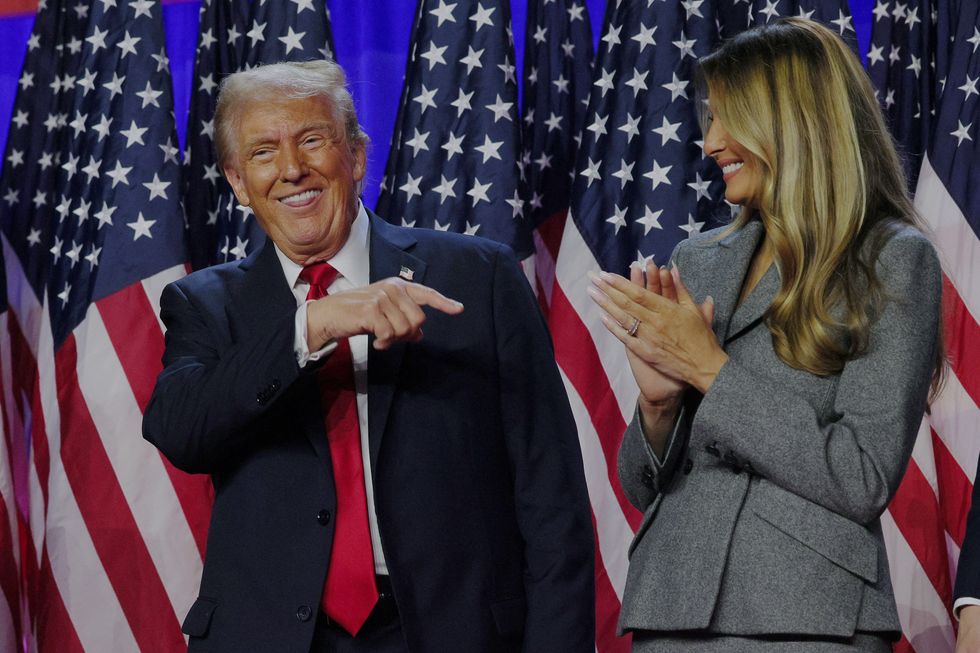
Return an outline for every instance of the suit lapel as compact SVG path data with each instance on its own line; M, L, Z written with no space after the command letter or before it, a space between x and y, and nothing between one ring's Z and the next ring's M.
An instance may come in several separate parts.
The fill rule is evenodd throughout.
M747 271L763 231L761 223L754 219L737 231L718 241L717 247L705 251L710 257L704 264L699 274L704 276L707 285L714 289L712 295L715 302L715 315L713 327L720 342L724 343L730 336L730 325Z
M726 340L732 340L757 323L766 313L779 289L780 283L780 277L774 263L765 273L751 293L735 311L730 322Z
M405 342L398 342L385 351L373 349L374 338L370 336L368 350L368 388L369 444L372 469L376 471L378 457L406 346ZM409 231L389 225L369 211L371 228L370 245L370 279L372 283L391 277L401 277L419 284L424 280L427 263L406 251L415 246L416 241Z
M267 240L263 247L244 261L241 266L244 276L228 307L228 318L233 330L232 337L237 341L244 341L281 327L282 316L295 314L297 301L288 286L271 240ZM318 455L329 461L329 454L324 425L319 407L319 393L315 375L301 375L294 384L291 391L296 393L296 411L293 416Z

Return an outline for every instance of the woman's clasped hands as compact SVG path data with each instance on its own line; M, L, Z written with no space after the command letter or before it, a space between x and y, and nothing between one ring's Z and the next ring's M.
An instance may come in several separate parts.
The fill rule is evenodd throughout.
M728 358L711 329L714 313L714 301L710 296L700 305L694 301L681 279L677 268L659 268L652 262L648 262L645 274L639 265L632 265L629 280L621 276L606 272L590 276L593 286L588 289L590 295L603 311L601 318L605 327L625 345L628 360L639 387L643 403L660 404L677 400L687 384L705 393Z

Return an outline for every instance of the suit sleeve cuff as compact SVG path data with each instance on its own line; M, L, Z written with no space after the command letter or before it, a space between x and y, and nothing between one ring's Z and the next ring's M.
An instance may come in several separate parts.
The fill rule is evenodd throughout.
M953 607L953 612L956 619L959 620L959 616L960 610L964 607L972 605L980 605L980 599L969 597L962 597L955 600Z
M642 437L644 448L653 472L654 484L658 492L663 492L670 481L673 471L676 467L685 443L685 439L681 433L688 408L682 403L675 417L671 431L667 438L665 450L662 458L655 453L644 431L638 405L634 417Z
M301 369L310 363L319 361L330 354L337 346L337 341L331 341L315 352L310 352L307 339L307 309L311 299L298 306L295 316L295 326L294 349L295 354L298 365Z

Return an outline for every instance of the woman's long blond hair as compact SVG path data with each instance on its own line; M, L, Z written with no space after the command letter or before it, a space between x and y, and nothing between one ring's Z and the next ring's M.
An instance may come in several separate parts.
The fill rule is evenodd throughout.
M822 376L839 372L848 360L866 351L872 322L883 298L874 263L891 233L901 225L918 223L899 157L876 100L871 83L856 57L835 33L813 21L790 18L737 35L700 62L700 85L711 97L712 111L722 119L729 135L755 156L764 181L756 210L744 209L732 225L735 230L758 215L765 227L781 277L781 287L766 316L777 355L790 366ZM941 381L944 355L940 336L934 378L934 391Z

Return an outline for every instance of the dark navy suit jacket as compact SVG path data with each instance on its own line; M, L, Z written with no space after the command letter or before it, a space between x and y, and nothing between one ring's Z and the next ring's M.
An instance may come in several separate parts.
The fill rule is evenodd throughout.
M980 482L973 485L972 501L967 520L967 525L958 564L953 597L954 602L961 598L971 598L980 599Z
M423 341L378 351L369 346L369 444L382 546L410 651L557 651L594 651L594 555L590 510L575 427L543 320L514 256L505 247L477 238L391 226L372 215L370 247L372 282L411 269L414 279L464 303L465 313L452 317L427 309ZM315 375L298 367L293 349L295 303L271 244L243 261L201 270L165 288L160 310L167 327L164 367L144 417L144 435L181 470L212 474L215 497L200 595L183 622L193 652L305 652L309 649L330 552L335 502L328 445L319 408Z

